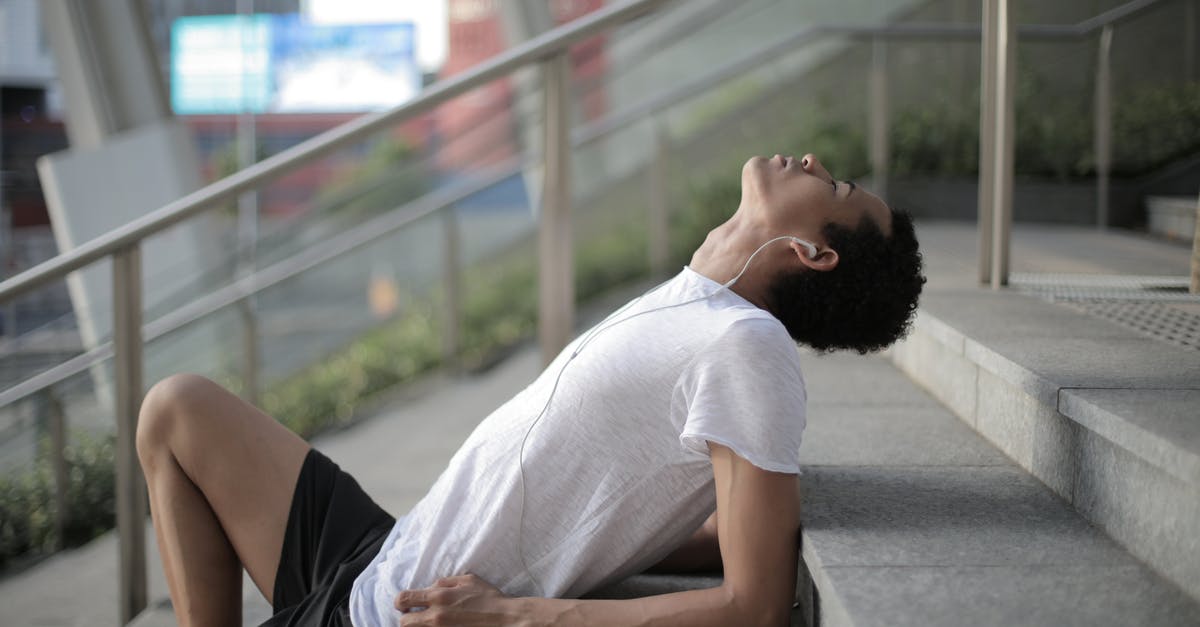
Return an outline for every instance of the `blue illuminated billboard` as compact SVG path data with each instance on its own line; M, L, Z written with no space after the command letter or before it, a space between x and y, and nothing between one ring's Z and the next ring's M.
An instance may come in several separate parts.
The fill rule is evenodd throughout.
M216 16L179 17L172 26L171 49L171 102L176 114L351 112L376 110L395 106L413 97L421 88L421 75L415 59L415 29L412 23L345 25L310 24L297 15Z

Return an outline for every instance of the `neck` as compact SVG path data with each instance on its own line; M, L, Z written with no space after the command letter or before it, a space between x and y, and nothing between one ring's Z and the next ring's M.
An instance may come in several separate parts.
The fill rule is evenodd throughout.
M695 251L689 265L692 270L723 285L735 277L745 268L745 272L730 289L758 307L766 309L764 296L766 276L762 271L766 266L765 258L768 251L764 251L756 257L750 267L746 267L746 262L760 245L771 237L760 228L752 225L741 217L740 209L733 217L710 232L701 246Z

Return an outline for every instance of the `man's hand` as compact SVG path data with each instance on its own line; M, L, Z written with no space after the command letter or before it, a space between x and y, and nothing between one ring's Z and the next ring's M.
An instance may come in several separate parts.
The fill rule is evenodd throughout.
M469 574L439 579L431 588L400 591L395 600L395 608L405 613L399 623L404 627L421 627L439 625L496 625L527 626L533 624L528 616L519 616L520 606L515 600L504 596L499 589L475 575Z

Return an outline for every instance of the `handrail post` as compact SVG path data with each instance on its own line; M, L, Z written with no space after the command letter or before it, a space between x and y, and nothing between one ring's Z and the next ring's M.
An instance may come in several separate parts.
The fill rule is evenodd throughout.
M993 290L1008 284L1010 241L1012 217L1014 154L1014 99L1016 48L1015 30L1009 0L992 0L995 4L995 70L993 75L995 100L995 119L993 139L994 148L992 204L992 256L990 284Z
M6 185L3 179L3 168L0 166L0 281L8 277L6 270L14 265L7 256L13 254L14 246L11 235L11 220L7 203L5 197L5 189ZM16 326L16 302L14 298L5 302L0 302L0 337L8 336L13 338L17 337ZM0 133L0 155L4 154L4 140L3 133ZM2 104L2 96L0 96L0 104Z
M994 170L993 166L995 123L995 88L994 79L996 48L996 37L993 31L995 19L995 0L984 0L981 27L981 45L979 151L977 203L978 255L979 270L978 279L981 284L989 283L991 276Z
M1184 6L1184 17L1183 21L1184 33L1183 57L1184 63L1184 79L1188 81L1200 79L1200 75L1197 74L1197 33L1196 18L1197 7L1195 2L1186 2Z
M145 543L145 520L147 510L144 481L137 459L135 445L137 419L142 393L142 276L139 243L114 252L112 259L113 283L113 334L117 436L116 444L116 514L119 539L119 616L121 625L133 620L147 606L147 589Z
M667 160L670 151L668 131L663 121L654 121L654 145L650 168L648 172L650 179L650 208L648 230L648 255L650 271L653 276L660 276L665 272L669 258L669 201L667 185Z
M889 123L888 119L889 107L887 71L887 41L880 37L875 37L872 41L872 63L869 86L870 116L870 154L872 173L872 182L875 194L886 200L890 167Z
M443 286L446 312L444 317L443 342L443 362L450 370L457 370L459 366L459 356L461 349L461 332L462 314L461 291L461 237L456 207L452 205L441 210L444 239L443 248Z
M1112 125L1111 51L1113 35L1113 28L1110 23L1102 28L1099 41L1094 100L1094 146L1097 182L1097 229L1106 230L1109 220L1109 194L1112 153L1111 139Z
M69 506L68 495L69 473L65 457L66 439L65 417L62 405L52 388L47 388L42 395L42 405L49 423L51 464L54 478L55 526L55 548L61 550L65 545L65 529Z
M258 324L258 316L256 310L256 296L249 295L239 301L238 307L242 323L242 395L247 402L253 405L258 405L260 392L259 377L261 366L261 355Z
M1195 229L1193 237L1191 263L1191 275L1189 291L1192 294L1200 294L1200 197L1197 201L1195 215L1196 219L1195 224Z
M566 53L558 53L542 62L544 107L543 170L539 232L539 318L538 331L543 361L548 364L569 341L573 325L574 309L574 272L571 218L570 163L570 139L569 70Z

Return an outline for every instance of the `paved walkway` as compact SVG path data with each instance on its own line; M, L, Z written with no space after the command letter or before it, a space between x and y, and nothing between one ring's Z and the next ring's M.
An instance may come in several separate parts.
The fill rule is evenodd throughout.
M478 420L532 379L540 369L536 352L529 346L487 373L459 378L439 377L403 392L382 407L376 416L344 431L319 437L314 444L354 475L383 506L395 513L403 513L422 495ZM111 533L80 549L65 552L19 575L0 582L0 624L50 626L111 624L116 622L116 542ZM1014 272L1067 272L1181 275L1187 273L1189 249L1138 236L1067 227L1018 227L1014 230L1013 267ZM930 261L930 289L975 286L974 228L965 224L929 224L920 229L923 247ZM153 608L139 620L138 625L171 625L174 621L166 604L167 594L156 551L150 546L150 596ZM247 582L246 623L254 624L266 616L267 606Z
M540 371L537 351L527 347L485 374L460 378L438 377L398 394L379 414L341 432L327 434L314 440L314 445L355 476L369 493L387 510L403 514L426 492L455 450L482 417L531 380ZM18 576L0 582L0 624L18 626L86 626L117 623L116 538L110 533L82 548L63 553ZM136 623L142 626L175 624L168 605L167 590L153 538L153 529L147 526L149 545L149 590L152 609ZM247 578L245 588L245 624L257 624L269 614L269 608Z

